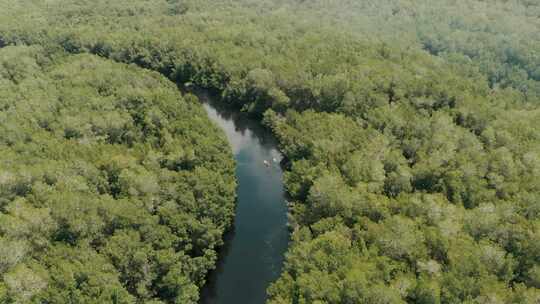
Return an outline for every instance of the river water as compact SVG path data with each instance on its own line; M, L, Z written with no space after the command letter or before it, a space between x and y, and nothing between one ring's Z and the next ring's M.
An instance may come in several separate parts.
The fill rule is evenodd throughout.
M277 148L275 140L269 132L263 128L258 121L246 117L241 113L221 107L205 95L200 95L201 99L210 119L224 130L231 146L236 160L236 175L238 183L237 194L237 206L234 227L225 237L225 246L221 249L219 262L216 270L211 273L206 287L202 291L201 304L262 304L267 299L266 290L271 283L277 279L280 273L289 238L287 223L287 209L282 179L282 171L279 165L282 157Z

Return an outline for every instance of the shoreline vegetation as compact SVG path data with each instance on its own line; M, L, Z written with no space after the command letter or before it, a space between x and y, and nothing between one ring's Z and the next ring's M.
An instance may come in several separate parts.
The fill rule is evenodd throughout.
M64 1L0 0L0 40L3 71L0 84L15 92L3 100L2 113L33 104L50 95L61 106L64 100L86 100L72 97L69 82L62 83L53 72L32 70L49 60L51 68L66 57L102 62L108 72L135 69L121 62L156 71L180 84L189 82L219 94L223 102L259 117L276 136L291 165L285 174L285 186L293 201L291 211L295 226L282 277L269 288L270 303L537 303L540 299L540 49L540 7L533 1L522 0L485 2L476 0L444 1L297 1L293 0L189 1ZM32 226L25 232L12 232L7 221L0 221L0 236L15 252L2 253L16 258L0 265L0 299L7 303L47 299L65 282L71 282L72 292L49 301L64 304L71 300L90 301L95 293L112 296L120 303L196 303L203 273L215 264L215 256L193 262L200 271L160 276L129 263L117 255L130 250L117 243L132 243L135 255L140 249L158 246L147 239L140 240L141 227L116 237L89 258L94 263L114 266L114 283L106 286L82 284L71 275L55 278L47 274L58 263L71 263L83 268L64 252L33 251ZM200 143L204 153L182 152L181 165L198 160L200 167L217 166L210 176L198 176L204 186L186 182L178 195L196 192L217 208L233 204L232 157L212 144L220 135L201 133ZM54 224L37 235L59 232L42 201L21 201L35 189L33 179L1 196L0 208L3 218L42 219ZM230 208L210 220L193 224L184 218L176 219L196 244L192 252L217 245L232 216ZM157 107L165 115L180 114L179 126L167 135L193 137L192 130L209 122L202 114L188 115L168 104ZM10 140L27 150L28 138L7 127L1 149L14 149ZM73 126L62 125L65 140L89 131L76 119ZM41 156L28 154L28 161L16 162L21 153L11 152L9 164L33 166ZM19 95L30 76L40 92L33 96ZM80 248L60 238L54 245L68 252ZM127 189L137 186L140 171L125 179ZM74 78L90 70L82 64L70 70ZM14 56L17 47L44 55ZM214 187L217 180L222 181L226 195L220 198ZM84 86L94 87L102 78L90 75ZM24 112L28 120L41 128L37 114ZM88 55L67 55L87 52L119 63L114 63ZM133 143L152 141L135 133ZM93 226L76 222L82 231ZM227 163L224 168L215 163L216 159ZM191 230L199 224L205 233ZM119 118L130 108L120 110ZM89 273L91 281L99 274Z

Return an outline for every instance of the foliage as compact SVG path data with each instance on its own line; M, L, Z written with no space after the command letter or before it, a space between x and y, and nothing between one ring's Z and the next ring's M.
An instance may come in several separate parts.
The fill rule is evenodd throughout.
M215 127L210 127L202 109L194 100L183 99L172 84L157 74L137 68L109 62L91 55L68 56L60 54L50 57L39 47L9 47L0 50L1 86L4 93L0 103L1 198L0 207L0 269L3 303L133 303L155 299L196 304L200 287L208 270L212 268L216 258L215 249L222 244L221 235L231 225L235 188L233 164L223 136Z
M24 86L26 77L43 78L33 70L49 61L57 62L57 52L90 53L157 71L179 83L190 82L221 94L222 101L262 118L265 124L275 133L289 162L285 182L292 199L293 238L281 278L269 289L270 303L531 303L539 302L540 236L540 142L538 5L533 1L440 0L436 1L298 1L294 0L188 1L95 1L73 0L57 2L2 0L0 6L0 41L2 45L40 45L45 55L35 59L6 60L3 85ZM202 256L207 270L215 259L211 251L231 214L219 209L220 196L205 202L215 208L198 208L196 202L222 184L229 199L232 185L223 180L214 157L221 152L204 133L198 140L178 143L201 143L206 154L190 148L178 150L175 135L189 136L201 124L189 118L173 130L160 131L152 117L178 113L174 105L145 111L129 89L115 93L125 110L112 112L106 121L42 111L58 120L49 127L56 136L71 143L99 135L113 149L132 145L134 156L111 160L101 160L97 153L92 156L102 167L82 172L107 172L91 178L93 186L118 204L118 220L101 220L99 209L87 209L84 218L60 215L80 205L76 197L32 205L35 189L47 190L51 181L69 183L64 188L86 191L78 178L65 181L54 175L45 177L42 188L28 185L40 171L2 177L7 181L16 180L7 194L0 196L18 237L4 238L12 250L0 267L12 269L0 290L11 297L15 288L23 298L36 291L27 285L43 286L43 263L20 263L28 253L48 248L51 236L71 245L99 248L116 270L115 278L128 293L117 296L148 299L157 293L167 301L193 302L204 271L195 271L189 262ZM43 136L29 138L22 128L4 124L5 144L30 152L5 154L6 159L22 157L40 160L29 146ZM54 70L45 74L59 85L41 90L37 97L8 92L6 100L31 100L57 94L86 98L87 93L76 95ZM139 198L157 196L155 214L162 230L143 228L155 222L138 221L142 208L126 208L129 201L147 207L149 201ZM88 150L61 150L56 143L52 155L86 155ZM170 186L178 169L182 172L181 192ZM184 265L166 273L158 272L171 262ZM115 233L107 237L99 237L101 229L109 229L112 221ZM52 119L37 113L28 122ZM72 68L68 75L80 75L82 68ZM155 172L157 167L168 173L163 177ZM89 81L108 84L114 79ZM153 253L155 245L166 252ZM26 281L16 279L31 272ZM141 154L151 159L140 163ZM204 239L191 239L202 232ZM183 204L174 203L178 194ZM40 226L27 219L39 219Z

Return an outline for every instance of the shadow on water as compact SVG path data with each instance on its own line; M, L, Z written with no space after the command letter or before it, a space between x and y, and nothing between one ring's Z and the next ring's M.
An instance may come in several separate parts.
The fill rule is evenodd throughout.
M270 132L261 126L259 122L236 110L228 108L204 93L196 92L209 116L226 134L236 160L236 176L238 181L236 215L233 228L225 237L225 244L219 253L219 261L216 269L210 273L207 285L202 289L200 304L263 304L267 299L266 291L269 285L279 277L289 239L289 233L287 225L287 208L280 164L283 158L277 147L277 142Z
M203 104L213 109L219 117L209 117L216 123L216 119L231 122L233 122L236 132L239 132L242 136L246 136L246 132L251 133L254 140L255 140L263 147L267 149L276 149L278 145L277 141L268 129L264 128L260 121L254 118L249 117L246 112L241 112L240 110L227 105L219 101L217 97L213 97L207 93L196 92L196 94ZM219 127L222 127L221 123Z

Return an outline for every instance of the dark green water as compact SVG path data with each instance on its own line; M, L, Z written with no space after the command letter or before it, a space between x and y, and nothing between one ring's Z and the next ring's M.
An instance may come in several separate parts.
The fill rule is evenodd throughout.
M226 237L226 243L220 254L220 261L215 271L210 274L209 281L201 296L201 304L262 304L267 299L266 290L270 284L278 278L288 243L289 235L287 227L287 209L282 180L282 171L279 165L282 157L276 147L276 143L271 134L260 126L259 122L247 118L240 113L219 107L204 95L200 97L210 118L225 131L237 162L236 175L238 180L236 217L233 230ZM265 159L269 164L265 164Z

